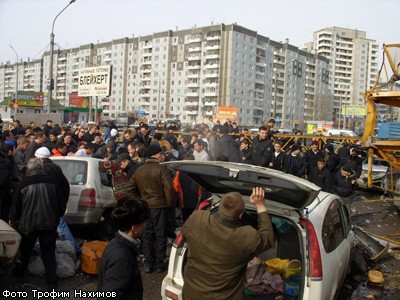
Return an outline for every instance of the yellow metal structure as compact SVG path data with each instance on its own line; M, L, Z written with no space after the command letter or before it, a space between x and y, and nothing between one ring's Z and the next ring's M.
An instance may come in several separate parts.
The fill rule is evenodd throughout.
M390 45L384 45L382 66L381 66L376 83L372 89L364 94L364 98L367 106L367 113L363 137L362 138L362 145L368 149L368 187L372 187L372 172L373 156L374 154L386 160L389 163L391 171L394 168L400 171L400 158L395 154L400 152L400 140L378 140L373 138L376 119L377 115L376 110L376 104L382 104L395 107L400 107L400 91L387 91L396 81L400 80L400 60L399 56L400 52L400 44L392 44ZM382 71L384 70L387 80L383 85L380 81ZM386 65L386 59L389 66L388 68ZM393 55L395 51L397 55Z

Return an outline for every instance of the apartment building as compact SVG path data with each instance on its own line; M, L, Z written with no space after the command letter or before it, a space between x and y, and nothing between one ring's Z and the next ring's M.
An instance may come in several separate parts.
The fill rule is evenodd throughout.
M346 117L340 113L344 106L353 105L365 106L365 102L363 98L363 93L371 89L373 85L376 81L378 69L378 45L375 40L366 38L366 32L362 31L338 27L330 27L314 32L313 37L313 41L306 45L306 50L310 52L314 52L323 56L329 59L331 67L329 75L331 88L333 92L334 121L340 126L345 126ZM354 116L353 125L362 126L364 119Z
M92 108L96 106L103 109L103 119L116 119L119 114L138 113L146 115L149 120L170 119L177 118L186 124L205 121L214 115L218 106L235 106L238 110L238 123L245 126L259 126L267 119L275 117L282 128L301 127L306 120L325 120L331 116L333 99L330 76L332 72L329 58L300 49L289 44L288 40L281 42L274 41L251 30L235 24L218 24L204 27L198 27L182 30L160 32L145 36L118 39L103 43L83 45L75 48L55 50L53 57L53 72L54 84L53 97L67 107L69 103L69 95L78 90L78 80L79 68L107 65L112 65L112 76L110 96L103 99L91 99ZM34 80L39 80L41 90L47 90L49 74L49 51L43 54L41 74ZM11 64L5 64L0 67L0 83L5 76L13 76ZM8 80L9 84L0 89L0 97L7 97L15 88L12 81Z

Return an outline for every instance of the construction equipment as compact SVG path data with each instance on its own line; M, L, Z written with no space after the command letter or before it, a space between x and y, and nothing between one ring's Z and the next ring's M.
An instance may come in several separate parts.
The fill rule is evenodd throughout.
M377 79L372 89L364 94L364 98L367 106L367 114L365 124L364 133L362 139L362 144L368 151L368 179L367 186L372 188L372 174L373 156L374 154L382 158L388 162L390 166L390 170L394 169L400 171L400 156L398 155L400 150L400 140L381 140L374 138L374 131L377 114L377 104L382 104L394 107L400 107L400 91L396 91L392 90L395 82L400 80L400 44L392 44L388 45L383 45L383 59L381 67L378 73ZM395 186L392 181L391 188Z

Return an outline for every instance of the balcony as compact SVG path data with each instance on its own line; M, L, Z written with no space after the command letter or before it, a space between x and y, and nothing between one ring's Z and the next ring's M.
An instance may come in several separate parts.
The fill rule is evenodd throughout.
M200 84L199 82L188 82L186 86L189 88L198 88Z
M221 48L222 47L218 44L207 44L206 49L209 50L216 50Z
M189 47L188 50L189 53L196 52L201 52L201 47Z
M211 54L206 53L205 58L208 59L218 59L220 58L220 54L210 53Z
M150 42L145 42L141 48L144 49L151 49L153 46L154 45Z
M152 64L152 60L148 58L146 60L145 58L142 64L145 65L151 65Z
M219 69L219 64L215 63L216 64L205 64L204 67L206 69Z
M212 116L213 115L213 111L212 110L210 111L205 111L204 114L206 116Z
M211 36L207 36L206 39L208 41L213 41L220 40L221 38L221 36L219 35L209 35Z
M214 107L218 105L218 102L217 101L209 102L205 101L207 102L204 102L204 106L210 107L208 106Z
M216 82L207 82L203 85L206 87L217 87L218 85L218 83Z
M205 76L207 78L217 78L219 77L219 73L217 72L214 72L210 73L206 73Z
M204 96L209 97L214 97L218 96L218 92L216 91L206 91L204 94Z
M186 95L188 97L198 97L199 96L199 92L195 92L191 91L193 92L187 92Z
M189 73L187 76L188 79L199 78L200 77L200 73Z
M198 54L192 54L189 56L187 58L188 61L196 61L201 60L201 56L200 53Z
M195 65L189 65L186 67L190 70L199 69L201 68L201 65L199 64Z
M195 111L187 111L186 114L189 115L198 115L198 111L197 110Z
M201 37L193 37L187 40L187 42L188 44L193 43L199 43L203 40L202 39Z

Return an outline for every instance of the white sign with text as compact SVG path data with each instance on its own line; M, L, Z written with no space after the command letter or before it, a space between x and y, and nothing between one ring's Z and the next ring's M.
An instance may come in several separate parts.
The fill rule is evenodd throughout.
M110 91L111 75L111 66L109 65L104 66L85 68L79 70L79 75L78 96L109 96Z

